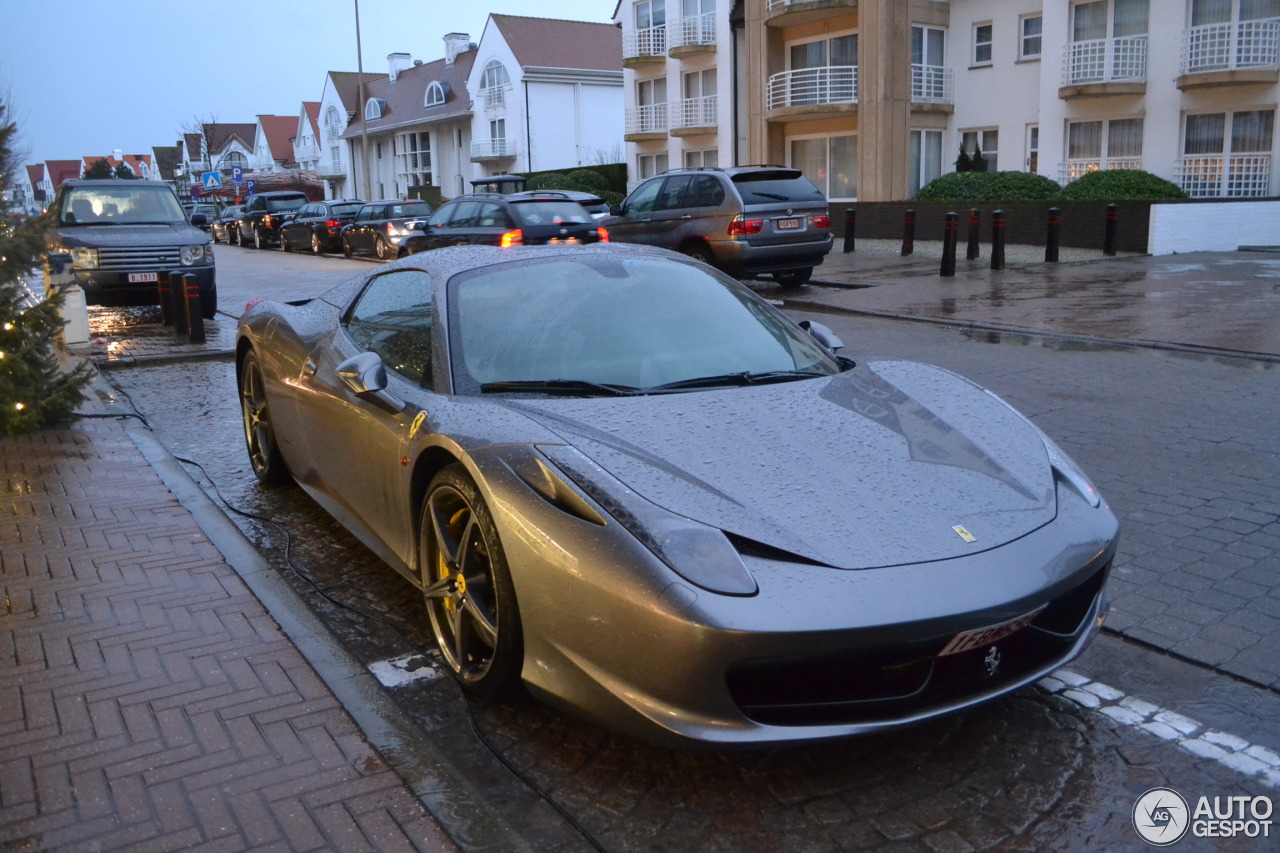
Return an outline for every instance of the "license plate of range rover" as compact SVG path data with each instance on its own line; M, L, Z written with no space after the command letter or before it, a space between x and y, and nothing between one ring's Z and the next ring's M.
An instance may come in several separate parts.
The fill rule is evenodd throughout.
M799 217L779 219L775 221L777 230L800 230L803 226L803 219Z
M128 274L128 283L154 283L158 282L158 273L152 272L148 273L132 273Z

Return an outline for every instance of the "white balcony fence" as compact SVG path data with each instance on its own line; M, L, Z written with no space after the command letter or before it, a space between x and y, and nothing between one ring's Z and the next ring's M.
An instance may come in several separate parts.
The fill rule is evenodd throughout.
M667 51L667 25L659 25L624 33L623 42L623 60L635 58L665 56Z
M857 103L857 66L827 66L816 68L798 69L772 75L768 80L767 97L767 109L773 110L787 107L817 105L850 104Z
M486 158L515 157L517 152L514 140L506 138L492 138L488 139L472 140L471 153L472 158Z
M511 85L507 84L505 85L496 86L485 88L480 90L480 97L484 104L485 110L491 112L505 110L506 104L506 94Z
M1269 195L1271 155L1263 153L1248 154L1220 154L1184 156L1178 160L1176 178L1181 187L1193 198L1219 197L1234 198L1247 198L1264 197Z
M1268 19L1233 22L1193 27L1184 32L1181 70L1183 74L1244 68L1273 67L1280 65L1280 20Z
M1112 158L1089 158L1069 159L1059 168L1059 183L1068 183L1091 172L1109 170L1140 170L1142 166L1142 157L1114 157Z
M714 13L707 13L702 15L685 17L679 19L669 26L671 30L669 36L671 48L690 46L701 46L712 45L716 44L715 21Z
M912 64L912 103L927 103L950 104L954 103L954 86L952 69L941 66L920 64Z
M776 14L787 11L790 7L804 5L813 1L811 0L768 0L767 5L767 10L769 14ZM851 6L855 5L855 0L846 0L845 4Z
M669 116L671 129L698 127L713 127L717 125L717 96L708 96L679 100L671 103Z
M1069 85L1109 82L1144 82L1146 78L1147 36L1139 36L1069 42L1064 51L1063 85Z
M665 133L669 130L668 115L668 104L662 103L626 109L624 133L628 134L647 133Z

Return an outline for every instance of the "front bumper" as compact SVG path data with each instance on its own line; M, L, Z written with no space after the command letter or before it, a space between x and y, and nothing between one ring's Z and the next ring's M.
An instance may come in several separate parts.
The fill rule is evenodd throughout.
M201 293L212 293L215 287L216 266L184 267L176 267L170 271L156 272L157 282L129 282L129 273L125 271L81 270L74 271L75 282L84 290L87 305L113 306L160 305L159 288L161 283L168 283L172 272L193 273L196 277Z

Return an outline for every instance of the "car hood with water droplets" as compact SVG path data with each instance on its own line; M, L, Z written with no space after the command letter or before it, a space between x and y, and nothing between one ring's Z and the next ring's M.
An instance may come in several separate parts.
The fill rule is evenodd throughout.
M946 371L915 362L874 362L832 377L778 384L637 397L570 399L509 399L509 405L546 426L643 497L667 510L805 560L845 569L880 567L954 558L997 547L1054 520L1056 510L1054 476L1040 435L1026 420L986 391Z

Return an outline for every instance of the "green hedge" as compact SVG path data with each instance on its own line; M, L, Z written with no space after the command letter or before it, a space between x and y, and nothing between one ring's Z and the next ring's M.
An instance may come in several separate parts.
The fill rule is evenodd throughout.
M1113 169L1088 173L1068 184L1056 197L1064 201L1100 201L1181 199L1187 197L1186 193L1176 184L1145 171Z
M625 164L609 164L602 166L581 167L568 172L552 171L523 173L528 180L525 188L532 190L544 190L557 189L592 193L598 195L608 204L620 204L625 197L626 171Z
M1025 172L959 172L943 175L922 188L913 198L919 201L962 202L968 203L1051 200L1056 201L1106 201L1179 199L1188 197L1176 184L1142 170L1108 170L1089 173L1063 187L1048 178Z

